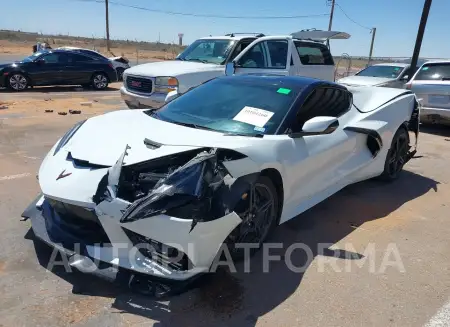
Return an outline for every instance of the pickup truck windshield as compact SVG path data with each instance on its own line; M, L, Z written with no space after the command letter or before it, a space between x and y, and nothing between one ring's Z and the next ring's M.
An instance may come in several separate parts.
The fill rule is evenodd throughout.
M155 118L177 124L202 129L206 129L233 135L233 134L253 136L264 134L274 134L302 89L299 85L288 85L275 78L271 79L248 77L233 77L231 78L220 78L212 80L193 89L180 97L175 99L156 111L146 111L148 115Z
M403 71L404 67L385 65L373 65L375 66L370 66L356 74L358 76L378 77L385 78L397 78L402 71Z
M176 59L178 60L193 61L197 61L207 63L219 64L223 64L231 51L235 42L231 40L223 39L201 39L196 41L186 48Z

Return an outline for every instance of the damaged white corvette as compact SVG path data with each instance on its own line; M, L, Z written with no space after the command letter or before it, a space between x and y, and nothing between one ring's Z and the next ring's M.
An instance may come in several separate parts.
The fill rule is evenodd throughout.
M59 140L46 156L39 170L38 178L42 192L21 216L31 220L35 236L64 253L72 267L110 279L155 290L157 285L165 292L173 285L182 285L209 271L223 244L227 245L233 259L242 258L246 243L262 245L276 226L296 216L352 183L379 176L387 180L396 179L407 161L415 154L419 130L419 103L409 90L370 87L351 89L334 83L299 77L267 76L232 76L214 79L195 88L157 110L121 110L94 117L78 123Z

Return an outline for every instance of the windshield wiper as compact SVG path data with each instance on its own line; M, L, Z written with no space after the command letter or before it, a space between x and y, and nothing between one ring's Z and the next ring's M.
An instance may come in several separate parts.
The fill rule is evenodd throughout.
M196 58L192 58L194 59L186 59L184 60L191 61L196 61L204 63L208 63L208 61Z
M229 133L225 133L224 136L237 136L254 137L261 138L265 135L259 133L257 134L253 134L239 133L227 132Z
M192 123L188 123L173 121L170 122L176 124L187 127L189 127L197 129L209 130L214 131L218 131L212 128L201 125L194 124Z

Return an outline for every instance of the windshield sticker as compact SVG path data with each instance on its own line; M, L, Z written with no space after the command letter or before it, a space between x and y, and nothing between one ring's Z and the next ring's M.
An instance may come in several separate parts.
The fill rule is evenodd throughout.
M277 93L286 94L286 95L290 93L291 91L291 89L283 88L279 88L277 91Z
M238 121L259 127L264 127L264 126L270 119L273 115L274 113L269 111L257 108L245 106L233 119L233 120Z
M255 126L254 129L256 131L263 133L265 132L265 128L263 127L259 127Z
M428 67L423 67L422 70L428 70L430 68Z

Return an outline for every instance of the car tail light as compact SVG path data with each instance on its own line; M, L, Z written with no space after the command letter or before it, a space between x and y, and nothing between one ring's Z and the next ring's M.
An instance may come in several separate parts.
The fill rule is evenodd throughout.
M412 84L410 83L406 83L405 86L405 88L410 90L412 88Z
M112 64L111 63L107 64L112 68L114 68Z

